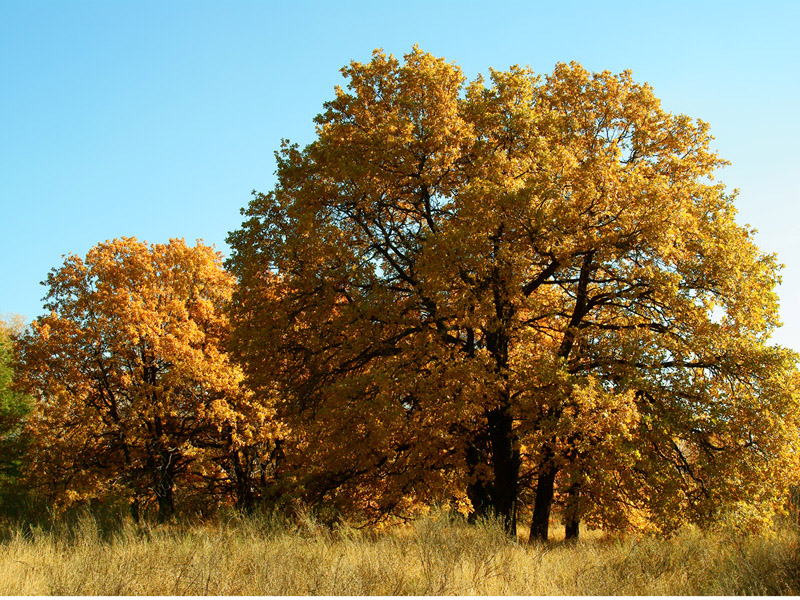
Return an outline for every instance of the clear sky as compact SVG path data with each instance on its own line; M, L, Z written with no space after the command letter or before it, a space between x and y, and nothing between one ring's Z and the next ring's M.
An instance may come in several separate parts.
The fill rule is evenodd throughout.
M785 264L781 294L784 326L774 337L777 342L800 351L800 208L800 149L800 3L792 1L659 2L449 1L302 1L0 0L0 313L19 313L30 319L40 314L44 287L39 284L67 252L82 255L97 242L125 235L160 243L172 237L201 238L226 254L225 235L242 223L238 210L249 202L251 190L268 191L274 185L274 153L283 137L305 145L314 135L313 120L342 78L338 70L351 60L367 61L377 46L400 56L414 45L459 64L469 78L518 63L548 73L556 63L576 60L591 70L633 71L634 79L651 83L666 109L709 121L718 152L733 163L719 175L730 188L739 188L739 221L758 228L758 244Z

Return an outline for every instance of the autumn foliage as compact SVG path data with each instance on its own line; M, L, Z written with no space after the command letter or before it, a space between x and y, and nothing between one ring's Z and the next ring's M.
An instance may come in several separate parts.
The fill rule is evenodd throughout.
M754 244L752 230L735 223L734 195L713 179L725 162L712 150L708 124L664 111L650 86L635 82L630 73L590 73L574 62L543 76L518 66L467 82L459 67L415 48L402 61L377 50L369 63L352 63L342 71L347 81L317 118L316 140L303 148L286 141L278 153L277 186L267 194L254 193L241 228L231 233L228 273L214 249L177 240L149 246L130 237L98 244L83 258L71 255L47 277L46 310L16 342L16 389L36 398L27 429L32 443L27 479L62 506L86 499L123 498L135 512L152 505L163 520L177 510L208 511L221 504L268 505L292 499L375 521L440 502L475 517L497 515L510 534L522 519L531 521L530 539L547 539L552 512L560 514L568 537L577 537L581 523L617 530L673 531L686 522L708 524L723 517L752 525L781 508L798 476L798 376L795 353L769 343L778 320L778 263Z
M581 520L610 527L671 529L685 520L707 522L732 503L771 508L783 500L788 473L796 473L797 400L794 355L767 342L777 322L777 262L754 246L751 232L735 223L733 197L712 176L725 163L711 150L707 124L663 111L649 86L634 82L630 74L590 73L577 64L561 64L544 78L517 66L468 83L457 66L415 49L401 61L376 51L371 62L343 68L347 83L317 118L317 139L303 149L286 142L278 155L278 183L272 192L253 196L242 229L231 233L231 267L241 283L234 295L234 348L257 395L278 389L280 414L296 433L297 467L307 497L361 510L376 517L422 502L447 500L475 513L497 513L513 533L522 506L532 513L531 538L547 539L551 506L561 506L569 534L576 535Z
M63 505L85 498L127 497L135 512L154 499L161 519L172 515L178 497L183 503L211 506L227 494L243 506L253 502L257 479L269 466L275 431L268 408L258 404L241 383L241 371L230 360L224 346L230 331L224 308L235 282L221 267L219 253L201 244L188 248L181 239L155 246L124 238L96 245L84 259L71 255L48 275L46 307L51 313L36 320L19 343L18 385L38 399L28 427L36 444L28 476Z

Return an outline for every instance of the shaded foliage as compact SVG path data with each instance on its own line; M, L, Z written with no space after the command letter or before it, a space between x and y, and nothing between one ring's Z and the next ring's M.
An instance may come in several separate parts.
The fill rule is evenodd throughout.
M31 409L32 399L13 389L13 338L24 330L22 318L10 316L0 320L0 515L9 516L18 516L25 511L25 506L29 501L28 490L24 489L20 481L24 466L25 453L29 442L28 437L23 433L24 419Z

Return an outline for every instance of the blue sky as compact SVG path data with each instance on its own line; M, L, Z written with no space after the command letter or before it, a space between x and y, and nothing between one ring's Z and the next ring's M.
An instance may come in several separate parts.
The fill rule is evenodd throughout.
M339 69L351 60L368 60L377 46L400 56L414 45L459 64L468 77L520 63L548 73L556 62L576 60L591 70L633 71L634 79L651 83L666 109L709 121L718 152L733 163L719 175L729 188L739 188L739 221L758 228L758 244L786 265L780 289L784 326L773 338L800 351L800 209L799 196L800 78L800 2L492 2L326 2L90 0L0 0L0 264L0 313L19 313L30 319L40 314L44 287L39 284L67 252L82 255L97 242L125 235L159 243L172 237L201 238L226 253L225 236L241 224L239 209L248 203L251 190L268 191L274 185L274 153L283 137L304 144L314 137L313 119L342 80Z

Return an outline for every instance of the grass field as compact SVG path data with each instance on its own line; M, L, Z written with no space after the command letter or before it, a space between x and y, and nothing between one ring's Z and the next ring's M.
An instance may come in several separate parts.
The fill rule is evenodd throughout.
M136 526L129 522L113 531L103 531L92 517L82 517L74 526L59 525L50 530L6 531L0 546L0 595L71 595L401 595L408 594L435 595L596 595L671 595L800 594L800 536L796 529L783 529L751 537L722 532L704 533L689 528L669 540L646 537L606 537L596 532L574 545L556 541L543 546L513 543L492 523L470 525L441 513L379 533L344 526L327 529L306 518L291 522L271 517L232 517L212 525Z

